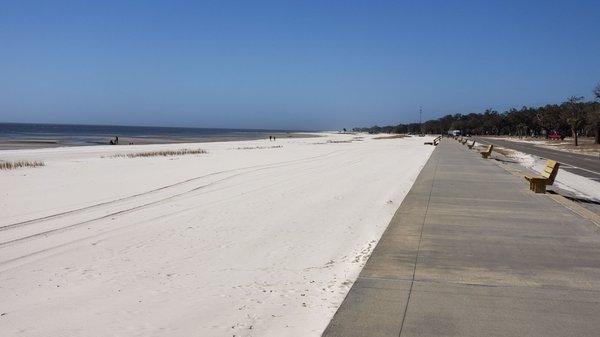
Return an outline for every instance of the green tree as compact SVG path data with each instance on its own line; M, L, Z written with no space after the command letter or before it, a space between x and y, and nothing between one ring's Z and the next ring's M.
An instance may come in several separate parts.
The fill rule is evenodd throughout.
M456 129L461 130L462 134L471 134L514 135L523 136L530 132L540 134L544 129L546 134L555 131L563 135L571 133L575 138L584 132L589 135L592 131L596 135L600 134L600 83L594 90L597 101L583 102L581 97L575 97L559 105L555 104L537 107L523 107L519 109L512 109L500 113L491 109L487 109L482 113L475 113L446 115L437 119L426 121L421 125L417 123L400 124L388 126L358 127L352 128L355 131L374 133L417 133L422 130L428 133L440 133ZM596 143L598 140L599 136L596 136Z

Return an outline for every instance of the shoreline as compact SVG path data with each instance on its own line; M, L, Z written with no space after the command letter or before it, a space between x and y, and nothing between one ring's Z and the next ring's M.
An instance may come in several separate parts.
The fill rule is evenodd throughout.
M148 137L132 136L119 136L119 143L114 146L131 145L148 145L171 144L204 143L244 141L260 140L273 136L279 139L316 138L324 136L318 132L275 132L269 133L261 131L251 135L229 135L225 134L221 135L191 136L173 136L169 137L153 136ZM25 150L51 148L72 147L86 147L104 145L110 145L110 137L94 136L90 136L89 140L84 142L75 140L67 137L62 138L58 137L54 138L47 137L41 138L34 137L20 138L0 137L0 151L7 150Z

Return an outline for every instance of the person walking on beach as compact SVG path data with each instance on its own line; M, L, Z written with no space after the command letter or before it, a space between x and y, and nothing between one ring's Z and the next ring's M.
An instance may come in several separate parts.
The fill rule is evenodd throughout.
M269 136L269 140L271 141L272 140L272 136Z

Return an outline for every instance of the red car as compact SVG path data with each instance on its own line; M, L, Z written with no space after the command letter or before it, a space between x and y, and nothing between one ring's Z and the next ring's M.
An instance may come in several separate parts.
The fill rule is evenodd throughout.
M552 131L554 132L549 133L548 138L552 140L561 140L562 138L560 134L556 132Z

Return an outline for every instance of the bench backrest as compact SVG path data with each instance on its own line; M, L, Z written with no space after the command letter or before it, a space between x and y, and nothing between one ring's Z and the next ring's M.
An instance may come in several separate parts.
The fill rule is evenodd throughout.
M559 167L559 163L553 160L547 160L546 163L544 170L541 175L546 178L548 179L548 185L552 185L554 181L558 171Z
M491 144L489 145L488 145L486 150L485 151L486 153L491 154L491 153L493 149L493 145Z

